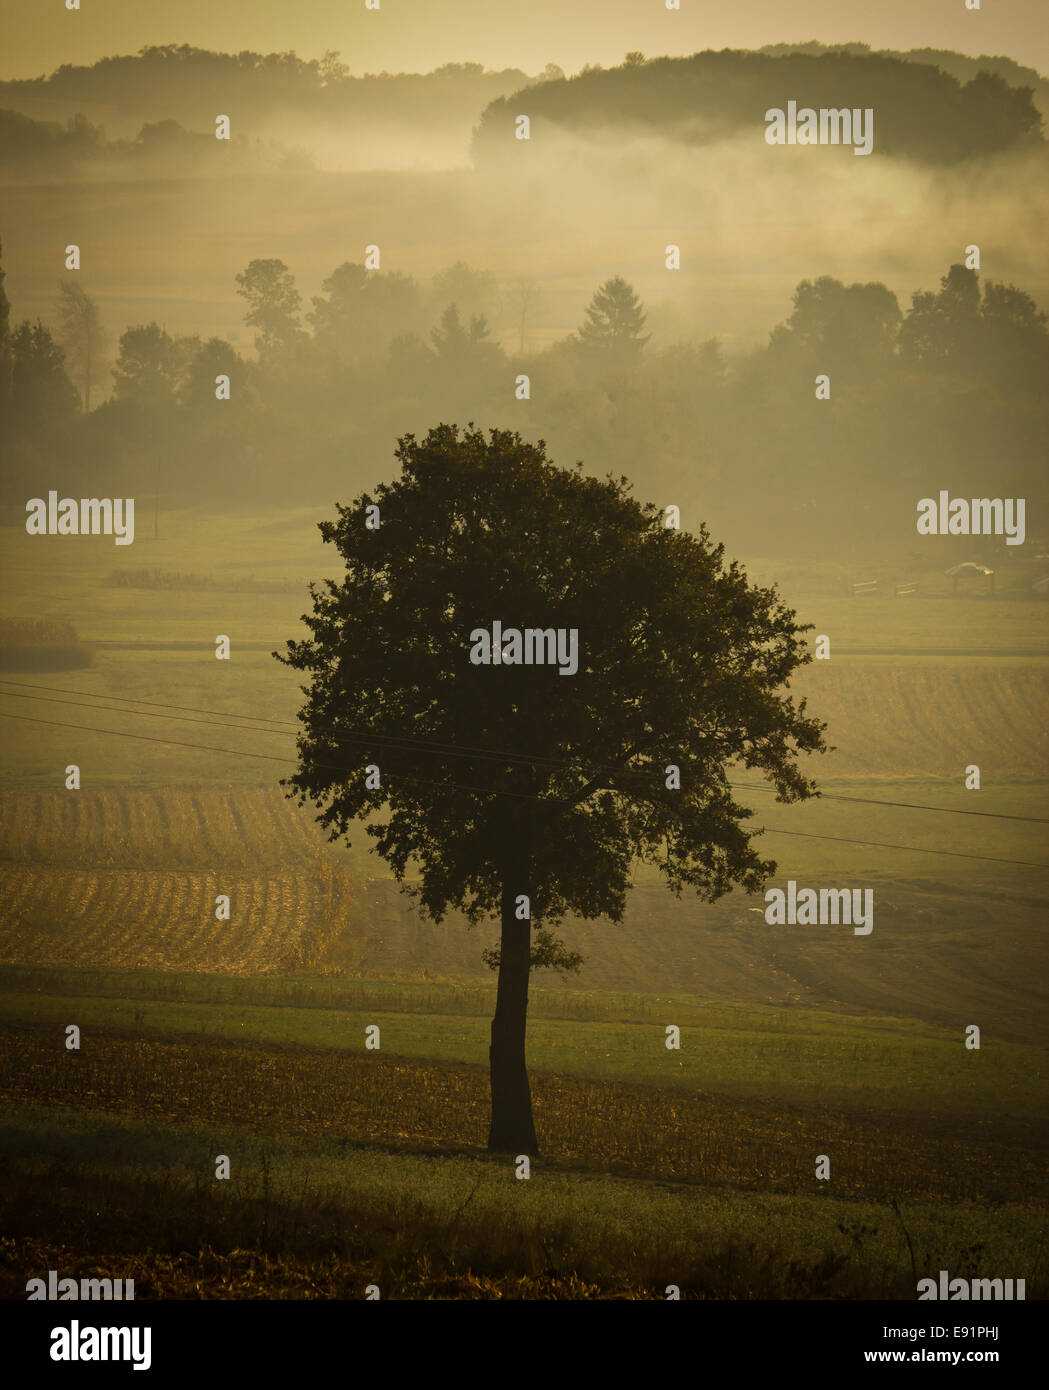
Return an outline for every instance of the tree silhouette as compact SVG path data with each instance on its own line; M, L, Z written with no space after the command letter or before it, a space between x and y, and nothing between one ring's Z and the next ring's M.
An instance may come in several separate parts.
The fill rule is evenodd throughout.
M881 283L845 285L832 277L822 275L813 282L806 280L799 283L793 297L793 311L786 324L774 329L771 339L774 347L800 347L810 354L815 362L838 367L842 362L859 371L867 371L892 360L901 318L897 297Z
M235 279L239 287L238 293L248 301L249 308L244 321L257 330L255 344L261 356L294 342L302 334L297 321L301 300L292 275L285 264L279 259L255 259Z
M154 322L127 329L120 339L118 359L113 369L116 395L119 399L133 401L145 409L154 411L173 404L182 368L182 357L176 339Z
M912 297L912 307L901 326L900 347L905 361L928 368L950 368L963 371L972 370L978 354L980 296L979 277L975 271L956 263L950 267L946 276L942 277L940 292L917 292Z
M988 281L984 287L981 315L985 371L991 379L1004 386L1018 386L1044 397L1045 383L1049 374L1049 317L1039 310L1029 295L1014 286Z
M1046 331L1047 319L1029 296L1012 286L986 282L982 300L978 273L957 263L941 278L940 292L916 292L912 298L912 308L904 320L899 333L901 358L907 367L938 371L1038 391L1043 390L1049 359L1049 336Z
M487 361L496 350L495 345L490 342L488 327L484 316L474 316L470 321L469 328L465 328L460 319L457 304L451 303L442 313L439 327L431 329L431 337L438 358L454 364L461 364L471 359Z
M798 752L822 750L822 727L778 689L808 657L795 616L772 591L754 587L707 537L664 528L661 512L631 499L626 479L601 480L557 467L516 433L441 424L420 441L408 433L397 444L402 476L345 506L319 530L346 563L344 577L311 586L310 639L290 642L280 661L310 676L300 714L299 769L285 784L289 795L314 802L332 841L362 818L376 849L434 922L456 908L472 922L491 916L500 920L500 944L485 957L499 974L490 1050L492 1152L537 1152L524 1051L530 969L579 964L552 931L567 913L621 920L633 860L656 864L671 891L714 901L736 884L755 892L776 867L756 853L743 823L752 814L729 793L729 764L762 770L787 802L815 791L795 765ZM508 627L578 631L578 671L564 676L558 664L510 665L506 659L473 665L470 644L497 619ZM680 768L680 789L669 789L671 763Z
M417 328L422 320L420 291L414 278L399 272L368 271L362 264L346 262L337 267L321 286L328 297L312 297L313 310L308 316L318 343L347 358L363 355L371 356L386 348L393 339Z
M10 413L13 435L44 435L54 427L71 419L79 408L78 395L65 370L63 352L48 329L38 320L35 324L26 319L17 326L11 336L11 382Z
M182 404L197 410L209 410L216 402L216 378L221 374L237 379L238 395L242 393L245 365L228 341L215 337L202 344L193 339L192 348L184 353L184 365L179 385L179 399Z
M637 358L648 337L641 334L646 318L639 300L632 288L622 277L616 276L606 281L595 293L586 311L586 319L578 331L580 340L588 347L599 349L630 360Z

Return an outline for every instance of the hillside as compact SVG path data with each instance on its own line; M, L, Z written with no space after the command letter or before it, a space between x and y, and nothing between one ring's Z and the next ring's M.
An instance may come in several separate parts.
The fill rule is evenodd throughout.
M687 58L629 56L627 62L613 69L585 69L575 77L542 83L494 100L484 111L474 141L475 155L482 160L494 158L514 135L514 120L522 110L530 116L533 141L546 129L582 135L599 132L606 141L613 130L659 134L695 147L710 144L749 130L761 137L766 109L793 101L815 108L873 108L877 130L876 153L945 166L976 157L1023 149L1041 143L1041 118L1028 89L1011 87L1003 78L981 71L964 84L939 68L880 55L841 52L771 54L726 50L701 52Z

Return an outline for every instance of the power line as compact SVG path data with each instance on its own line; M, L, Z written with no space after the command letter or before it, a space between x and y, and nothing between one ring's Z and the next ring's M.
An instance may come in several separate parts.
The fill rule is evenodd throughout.
M1017 821L1034 824L1049 824L1049 818L1027 816L1011 813L996 813L967 809L939 807L884 799L865 798L833 793L820 793L819 799L849 802L866 805L873 805L926 811L948 814ZM772 792L773 788L760 784L733 784L733 788L767 792Z
M989 856L967 854L963 852L925 849L921 847L851 839L803 832L780 830L770 827L766 832L796 837L835 841L848 844L934 854L947 857L957 857L1017 866L1049 869L1049 865L1032 863L1027 861L1017 861Z
M225 749L182 741L136 734L121 730L109 730L43 719L0 711L0 716L43 725L194 749L194 750L297 764L297 759L242 750ZM1002 864L1018 867L1030 867L1042 870L1049 869L1049 865L912 846L898 845L810 833L785 831L774 827L764 827L755 834L771 833L851 844L866 847L877 847ZM533 794L504 791L492 788L479 788L445 780L438 782L428 779L413 778L405 774L393 773L407 781L471 791L484 795L507 795L519 798L540 801L544 799ZM317 764L343 770L347 770L334 764Z
M152 714L146 711L125 711L101 704L87 704L82 701L57 700L53 697L23 696L10 692L0 692L10 698L41 699L62 705L108 713L129 714L135 717L159 718L206 725L210 727L244 731L254 734L265 733L288 737L283 730L259 729L250 725L226 723L215 724L213 720L198 720L184 716ZM473 787L444 780L413 778L398 771L391 774L422 784L449 785L483 794L505 795L525 799L541 799L534 794L490 787ZM168 740L110 730L96 730L89 726L66 725L53 721L35 720L39 723L50 723L57 727L83 728L88 731L107 732L149 741L179 743L175 740ZM213 749L217 752L239 754L298 764L297 759L240 750ZM314 760L316 766L343 772L359 771L359 765L339 764ZM374 747L374 737L346 733L337 737L369 747ZM392 748L387 751L400 754L415 751L410 746L406 748ZM179 746L202 748L206 746L186 743ZM507 760L493 755L501 764ZM27 716L5 715L14 718L28 718Z
M195 744L183 741L131 733L123 730L114 730L47 720L0 711L0 717L36 723L52 727L64 728L137 740L229 755L281 762L297 765L298 760L284 756ZM451 786L457 789L475 792L481 795L503 795L521 799L538 800L542 799L531 794L493 788L474 787L445 780L422 779L395 772L393 775L408 781L437 786ZM316 763L317 766L345 772L359 769L331 763ZM246 727L242 726L219 726L224 727ZM84 708L99 708L90 706Z
M318 726L345 741L367 744L384 743L393 751L411 751L417 747L445 755L482 759L499 763L516 762L522 764L544 763L557 768L573 769L572 761L539 754L531 755L461 744L450 744L409 736L389 735L366 729L339 730L334 725ZM288 728L299 728L297 722L263 716L237 715L230 712L93 693L10 680L0 677L0 682L26 689L84 696L95 701L114 700L161 709L204 714L214 718L247 719L260 723L278 724ZM1032 824L1049 824L1049 818L947 807L821 792L818 799L973 817L1015 821ZM728 782L728 786L734 790L773 793L775 789L763 784ZM621 776L636 775L637 769L600 767L593 769L595 773L615 773ZM227 724L218 727L240 728L246 731L280 734L281 729L253 730L250 725ZM125 713L99 703L80 707L118 713ZM41 696L51 702L76 705L77 701L60 701ZM140 717L156 717L141 711L130 711ZM12 692L0 692L16 698L31 698L16 695ZM208 722L180 718L180 722Z

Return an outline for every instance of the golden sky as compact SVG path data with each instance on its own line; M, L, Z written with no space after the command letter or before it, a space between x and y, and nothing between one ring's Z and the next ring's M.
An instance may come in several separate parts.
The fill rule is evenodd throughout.
M318 57L327 49L339 50L352 72L425 71L448 61L475 61L494 68L516 66L535 73L552 61L573 72L586 62L617 63L630 48L652 55L813 39L828 43L859 40L884 48L941 47L973 55L1001 54L1049 73L1049 3L1045 0L983 0L980 11L968 11L961 0L685 0L678 11L667 11L664 0L381 0L380 10L365 10L365 0L80 0L80 11L66 11L65 0L0 0L0 78L38 76L63 63L90 63L105 55L135 52L144 45L177 42L224 51L296 51L301 57Z

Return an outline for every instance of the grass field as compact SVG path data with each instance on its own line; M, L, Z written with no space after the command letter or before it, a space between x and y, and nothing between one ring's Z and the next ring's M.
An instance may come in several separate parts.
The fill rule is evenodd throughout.
M536 989L530 1008L529 1057L535 1069L595 1077L814 1105L821 1102L980 1118L991 1110L1003 1117L1037 1119L1045 1108L1049 1078L1044 1047L988 1039L978 1054L966 1050L961 1035L914 1021L754 1005L704 1003L693 997L666 997ZM140 1038L153 1035L219 1042L246 1039L269 1046L295 1045L335 1054L360 1055L367 1025L379 1025L384 1055L485 1066L494 988L360 981L230 977L33 969L22 967L0 971L0 1016L14 1025L46 1029L57 1037L74 1020L84 1033ZM667 1050L664 1030L670 1022L682 1029L682 1049Z
M1031 1237L1037 1210L1028 1202L960 1203L844 1201L824 1192L782 1195L550 1169L516 1182L510 1164L475 1155L400 1152L320 1138L267 1137L197 1125L157 1127L126 1116L33 1105L10 1106L1 1127L6 1151L19 1147L33 1153L8 1165L1 1202L9 1235L0 1269L0 1294L22 1297L22 1271L48 1268L118 1270L136 1279L136 1297L362 1297L366 1283L379 1282L383 1297L658 1297L674 1282L688 1298L912 1297L916 1273L945 1266L970 1278L987 1270L1025 1268L1036 1285L1044 1282L1045 1246ZM229 1186L211 1181L213 1155L228 1152L233 1164ZM53 1238L40 1240L39 1213L44 1210ZM148 1256L133 1234L150 1229Z
M6 672L3 701L7 782L56 787L71 760L81 766L84 785L270 784L293 769L299 677L273 660L270 653L304 632L299 618L309 605L306 580L336 573L336 557L320 540L315 524L331 507L232 516L185 512L165 514L160 538L120 550L104 537L80 537L72 547L10 527L0 528L0 569L5 574L4 616L71 623L82 641L136 645L96 647L91 668L58 673ZM851 599L841 596L849 571L828 564L787 571L758 556L752 566L757 579L780 580L785 598L831 642L831 657L800 672L795 689L828 724L834 751L811 767L817 777L957 782L971 762L980 766L986 795L1006 781L1049 782L1049 736L1044 715L1049 699L1049 606L1030 593L1031 566L1017 561L1004 582L1002 600L950 596L950 581L930 566L919 599ZM207 578L210 588L128 588L111 583L112 574L144 568ZM215 638L231 638L231 661L215 660ZM288 592L236 590L246 582L293 588ZM132 710L127 701L149 701L182 708Z
M813 663L797 680L837 749L813 767L825 798L787 808L741 773L738 790L783 881L873 888L875 929L768 927L761 899L732 894L714 906L668 896L653 871L638 868L623 923L566 921L563 936L586 959L580 976L536 975L530 1008L529 1057L542 1151L528 1183L486 1153L487 1049L495 982L480 960L494 927L420 921L359 832L350 847L330 844L276 783L293 765L297 682L264 649L296 634L307 578L333 571L306 510L249 517L220 540L209 517L162 513L160 540L137 542L134 563L110 544L29 547L24 533L0 528L6 616L69 622L96 647L88 669L6 675L4 711L52 723L8 719L0 813L0 1094L5 1100L0 1294L22 1298L25 1279L47 1268L135 1277L138 1297L357 1297L375 1280L386 1297L660 1298L672 1282L688 1297L911 1297L924 1273L1026 1277L1029 1298L1046 1297L1047 1058L1049 741L1046 606L1023 595L1022 574L999 601L952 597L931 571L919 600L845 599L845 571L754 563L832 642L832 661ZM146 566L203 577L182 588L114 585L113 570ZM214 660L216 634L232 636L233 661ZM230 1183L213 1178L218 1153L231 1156ZM62 787L69 762L81 766L81 790ZM968 764L981 766L981 791L964 790ZM368 1024L381 1027L381 1050L364 1049ZM818 1154L831 1157L830 1182L814 1178ZM665 1048L666 1025L681 1027L681 1050ZM230 921L215 918L217 895L231 897ZM80 1051L64 1047L69 1023L81 1028ZM971 1023L982 1029L979 1052L963 1043Z
M135 641L194 640L211 647L218 631L243 640L278 644L299 634L298 620L308 603L307 581L337 574L338 554L322 542L316 524L335 517L334 498L304 507L241 511L173 509L164 501L155 538L151 510L140 504L134 546L116 547L110 537L29 537L24 530L24 514L13 507L0 529L0 569L6 577L2 616L71 621L82 639ZM991 601L976 588L955 595L939 558L873 562L858 558L854 566L815 560L801 568L764 555L739 556L757 583L774 583L802 618L844 648L970 650L984 647L1045 660L1049 654L1049 603L1030 592L1030 584L1045 573L1045 563L1004 553L997 601ZM205 577L211 588L141 588L112 583L114 574L126 577L144 569ZM845 596L848 582L877 579L882 593L857 600ZM894 581L917 580L919 595L899 600L890 597ZM392 457L375 462L375 476L385 476L393 466ZM279 586L284 592L254 592L249 585Z

